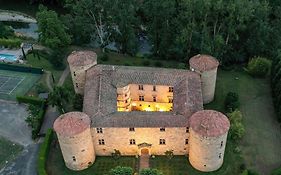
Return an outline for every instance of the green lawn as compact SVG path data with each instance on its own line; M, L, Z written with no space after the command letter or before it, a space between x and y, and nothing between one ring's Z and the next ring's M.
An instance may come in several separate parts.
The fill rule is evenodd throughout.
M89 168L85 170L81 171L72 171L67 168L64 163L64 162L59 145L54 146L51 143L49 156L47 162L47 169L48 175L107 175L109 171L117 166L124 166L131 167L135 169L137 161L135 157L122 157L116 160L111 157L96 157L95 163ZM56 143L58 144L57 140Z
M155 158L151 158L150 160L150 164L151 168L155 168L161 171L165 175L218 175L239 175L240 170L239 169L240 166L243 161L239 154L235 153L234 148L235 150L235 148L234 144L229 141L227 144L226 151L224 159L224 163L222 167L218 170L214 172L209 173L205 173L198 171L191 166L189 162L188 157L184 156L175 156L170 160L165 156L156 156Z
M7 160L9 162L13 159L19 154L22 149L22 146L19 145L11 142L1 137L0 138L0 169L5 166Z
M223 111L223 103L226 95L229 91L238 92L241 104L240 109L243 115L243 122L245 126L246 132L244 137L240 144L241 145L242 155L245 160L247 167L256 170L262 174L270 174L271 171L281 165L281 132L274 113L269 81L268 79L257 79L253 78L243 71L239 70L227 71L219 70L218 75L215 99L212 103L206 106L206 108L220 110L218 111Z

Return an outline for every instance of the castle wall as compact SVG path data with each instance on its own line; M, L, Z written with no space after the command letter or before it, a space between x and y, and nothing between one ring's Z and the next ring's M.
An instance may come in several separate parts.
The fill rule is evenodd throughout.
M82 170L87 168L94 163L95 159L95 154L93 142L91 138L91 133L90 128L87 128L86 130L81 133L78 134L73 136L64 136L57 133L58 138L62 153L66 165L69 169L76 170Z
M188 152L188 145L185 144L185 140L189 138L189 133L186 133L186 128L165 128L165 132L160 132L160 128L135 128L135 132L129 131L129 128L103 128L103 133L97 133L96 127L91 129L96 155L101 156L107 156L114 152L114 148L120 151L122 155L136 155L140 153L140 150L137 145L143 143L153 144L150 149L150 154L164 155L164 152L168 150L173 150L175 155L186 155ZM135 145L130 145L129 139L135 139L136 143ZM165 139L166 145L160 145L159 142L160 139ZM99 145L99 139L104 139L105 145Z
M86 77L86 70L93 66L97 64L96 60L95 62L94 60L93 63L88 65L82 66L74 66L69 64L69 66L73 82L73 85L76 93L80 94L84 94L84 89Z
M199 135L190 128L189 149L189 160L192 166L197 169L205 172L214 171L218 169L222 166L223 162L224 155L227 138L227 132L223 135L216 137L204 137Z
M217 72L217 68L214 69L209 71L200 72L198 71L194 68L190 67L191 71L192 69L196 70L194 71L200 74L202 85L202 91L203 103L205 104L210 103L214 99L216 83Z

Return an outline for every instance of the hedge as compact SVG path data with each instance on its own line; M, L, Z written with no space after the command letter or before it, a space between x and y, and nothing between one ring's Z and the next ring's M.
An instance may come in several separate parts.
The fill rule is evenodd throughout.
M46 134L44 141L40 146L37 162L38 166L37 164L37 171L38 175L47 175L46 168L45 170L46 162L46 161L48 157L50 145L53 137L53 130L51 129L49 129Z
M44 120L44 116L46 111L47 105L46 101L40 99L36 97L22 96L17 96L16 98L19 103L25 103L35 105L39 107L40 109L40 111L38 115L37 116L38 122L35 126L35 128L32 128L32 137L33 139L37 138L38 134L40 131L42 124Z
M16 98L19 103L26 103L35 105L39 105L42 106L44 102L45 101L36 97L24 96L17 96Z
M29 67L17 65L8 64L4 63L0 63L0 69L12 71L24 72L38 74L42 74L44 73L42 69L38 68Z
M0 37L0 46L3 46L7 48L19 48L21 44L21 40L17 39L1 39Z

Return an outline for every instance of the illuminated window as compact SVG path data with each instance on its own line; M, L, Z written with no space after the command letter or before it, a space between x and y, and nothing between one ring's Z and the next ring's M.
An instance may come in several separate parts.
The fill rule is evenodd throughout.
M156 86L154 85L153 87L153 91L156 91Z
M165 145L165 139L160 139L159 142L160 145Z
M139 90L143 90L143 85L139 85Z
M105 143L104 139L100 139L98 140L99 144L100 145L105 145Z
M131 145L135 145L136 144L135 139L131 139L129 140L130 144Z
M98 134L99 133L103 133L103 129L101 128L96 128Z
M168 97L169 103L173 103L173 98L172 97Z
M169 92L173 92L173 87L169 87Z
M135 128L129 128L130 133L131 132L134 132L135 130Z
M161 127L160 130L161 132L165 132L165 128L163 127Z
M144 96L139 96L139 101L144 101Z
M186 139L185 140L185 144L188 144L188 141L190 140Z
M189 127L186 127L186 133L189 133Z
M153 102L156 102L156 96L153 96Z

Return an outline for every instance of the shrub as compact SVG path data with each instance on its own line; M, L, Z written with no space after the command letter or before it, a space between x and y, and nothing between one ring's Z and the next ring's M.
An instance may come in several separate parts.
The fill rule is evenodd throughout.
M140 175L162 175L164 174L156 169L144 169L140 171Z
M230 133L230 138L235 141L239 140L240 139L244 136L245 131L244 126L242 123L242 113L240 111L237 110L233 111L234 112L228 114L228 117L230 121L230 130L229 135Z
M150 65L150 61L148 60L143 60L142 65L145 66L149 66Z
M127 62L123 65L127 66L131 66L131 64Z
M100 57L101 60L105 62L108 61L109 58L107 53L103 53Z
M114 153L111 153L113 158L115 159L119 159L121 156L121 152L119 150L115 149L114 148Z
M47 156L48 158L50 144L52 140L53 134L53 133L52 129L49 129L46 134L44 141L40 146L37 162L38 162L37 165L38 163L37 167L37 171L38 175L47 175L47 173L45 169L46 162Z
M19 48L21 44L21 40L17 39L1 39L0 37L0 45L5 47L8 48Z
M225 109L227 112L231 112L238 108L239 106L239 97L237 93L232 92L228 92L228 94L226 96L224 104L225 108Z
M165 150L165 155L166 155L168 159L172 159L173 155L174 157L173 150L167 150L166 152Z
M279 168L274 170L271 174L272 175L281 175L281 167Z
M182 69L186 69L186 64L184 63L179 63L177 66L177 68Z
M53 50L53 51L49 57L49 59L48 59L55 69L60 70L64 69L65 67L64 63L65 51L60 49L57 49Z
M162 62L158 61L157 60L154 64L155 67L162 67L163 66Z
M112 175L132 175L133 173L133 169L130 167L124 167L118 166L113 169L111 169L109 174Z
M249 73L253 76L258 77L263 77L267 76L270 69L270 61L265 58L259 57L255 57L257 58L253 58L249 61L248 66L247 68Z

